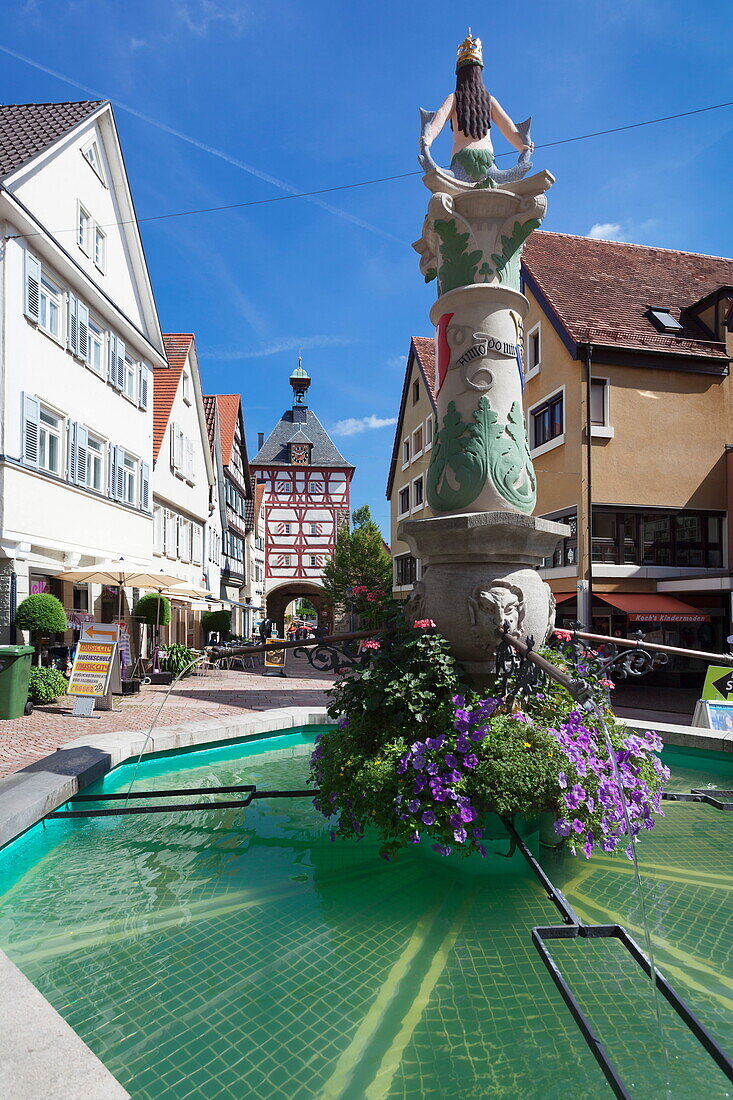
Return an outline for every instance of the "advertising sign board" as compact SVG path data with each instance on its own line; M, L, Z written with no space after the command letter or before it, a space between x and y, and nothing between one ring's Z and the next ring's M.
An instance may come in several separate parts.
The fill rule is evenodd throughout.
M68 694L98 699L106 695L119 639L119 627L115 624L98 624L93 622L82 624L80 639L77 647L68 687Z

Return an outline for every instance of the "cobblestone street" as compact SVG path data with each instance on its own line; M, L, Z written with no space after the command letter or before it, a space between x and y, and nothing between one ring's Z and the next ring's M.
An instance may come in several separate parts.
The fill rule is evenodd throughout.
M72 717L73 699L67 697L54 704L37 706L31 716L0 723L0 776L11 774L44 757L88 732L96 734L119 731L147 729L153 722L170 726L219 717L226 718L236 713L265 710L273 707L325 705L327 701L325 692L333 682L333 676L316 672L304 660L290 661L287 677L265 676L261 669L250 670L212 671L186 679L172 690L166 701L169 687L152 685L142 688L139 696L113 697L113 711L96 713L89 719Z

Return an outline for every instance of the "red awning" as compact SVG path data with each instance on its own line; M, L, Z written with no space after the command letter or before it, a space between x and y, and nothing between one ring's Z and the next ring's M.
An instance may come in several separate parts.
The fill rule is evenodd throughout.
M625 613L631 622L690 623L710 622L710 616L698 609L672 596L638 593L629 594L623 593L606 594L594 593L597 598Z
M577 592L570 593L554 593L555 600L556 604L559 604L575 598L577 597Z

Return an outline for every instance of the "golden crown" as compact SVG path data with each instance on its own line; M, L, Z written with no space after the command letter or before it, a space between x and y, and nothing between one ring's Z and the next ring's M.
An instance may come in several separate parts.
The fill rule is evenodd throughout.
M457 52L457 68L467 64L477 64L483 66L482 44L480 39L472 36L470 28L465 39L459 46Z

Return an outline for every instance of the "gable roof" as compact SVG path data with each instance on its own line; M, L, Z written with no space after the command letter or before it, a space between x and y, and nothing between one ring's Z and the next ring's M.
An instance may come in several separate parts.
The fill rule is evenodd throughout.
M599 344L651 352L727 360L729 356L723 343L709 339L693 317L685 311L722 286L733 284L733 259L543 231L538 231L531 236L523 251L523 272L531 290L538 289L548 302L570 341L576 344L590 340ZM684 326L680 336L660 333L646 313L649 306L668 310Z
M410 350L408 354L398 415L388 476L386 495L388 500L391 495L405 410L413 364L417 366L418 370L422 377L433 411L437 415L437 408L435 390L435 342L433 338L412 336L410 343Z
M0 105L0 177L5 177L18 169L103 105L106 100L73 102Z
M346 469L356 468L342 456L314 412L306 406L296 406L284 412L281 418L252 461L251 465L291 465L288 445L294 438L294 424L296 434L306 436L306 441L312 443L312 448L309 465L317 467L338 467Z
M170 418L172 408L191 345L194 338L192 334L163 334L164 347L169 367L153 367L153 462L157 460Z
M212 395L204 395L203 398L204 411L207 431L212 458L215 458L215 452L217 425L217 406L216 397Z
M228 394L224 395L213 395L218 411L220 436L223 466L228 466L231 461L231 456L240 408L241 398L239 394Z

